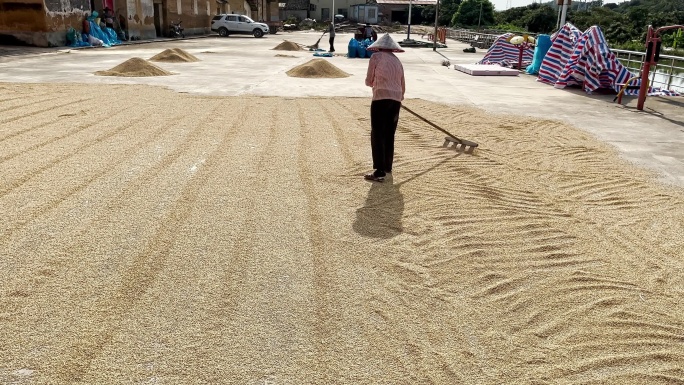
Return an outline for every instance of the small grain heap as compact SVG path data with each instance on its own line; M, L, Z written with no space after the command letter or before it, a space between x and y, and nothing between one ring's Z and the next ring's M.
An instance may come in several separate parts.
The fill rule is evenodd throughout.
M340 78L349 77L350 75L335 66L324 59L314 59L299 66L293 68L285 73L290 77L309 78Z
M188 52L178 48L171 48L173 49L168 49L156 55L149 59L150 61L169 62L179 63L182 62L196 62L200 60L196 57Z
M294 51L299 51L303 49L297 44L293 42L288 41L284 41L277 46L273 48L273 50Z
M108 70L95 72L95 75L104 76L138 77L159 76L164 76L173 75L174 73L165 70L141 58L134 57Z

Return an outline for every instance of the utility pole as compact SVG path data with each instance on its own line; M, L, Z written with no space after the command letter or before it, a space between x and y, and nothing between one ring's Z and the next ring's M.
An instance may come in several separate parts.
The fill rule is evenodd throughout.
M480 29L481 21L483 6L483 1L485 0L480 0L480 10L478 22L478 32Z
M561 13L561 16L559 28L565 25L566 21L567 10L568 8L568 2L569 4L570 0L562 0L563 2Z
M411 14L412 4L412 0L409 0L409 4L408 21L407 36L406 41L410 41L411 20Z
M438 28L438 24L439 4L439 0L437 0L435 8L435 28L434 32L433 51L436 51L437 44Z

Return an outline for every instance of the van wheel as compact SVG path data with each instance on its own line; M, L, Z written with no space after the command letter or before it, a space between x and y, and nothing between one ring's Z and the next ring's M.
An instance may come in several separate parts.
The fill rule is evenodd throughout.
M262 30L260 29L254 29L253 34L255 38L259 38L263 37L264 34Z
M221 37L227 37L228 35L228 30L224 27L220 27L222 28L219 28L218 32Z

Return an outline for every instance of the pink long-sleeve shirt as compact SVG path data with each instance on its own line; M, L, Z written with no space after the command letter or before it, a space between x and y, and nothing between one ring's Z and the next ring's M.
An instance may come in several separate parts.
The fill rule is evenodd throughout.
M400 102L404 100L405 87L405 81L403 67L400 61L392 52L378 51L371 56L369 63L365 84L373 89L373 100L392 99Z

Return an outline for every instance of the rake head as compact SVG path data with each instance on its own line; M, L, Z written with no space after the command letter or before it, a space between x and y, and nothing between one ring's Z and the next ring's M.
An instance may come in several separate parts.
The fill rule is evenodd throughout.
M444 142L443 147L451 148L459 152L472 153L476 147L478 147L477 143L466 140L456 138L447 136Z

